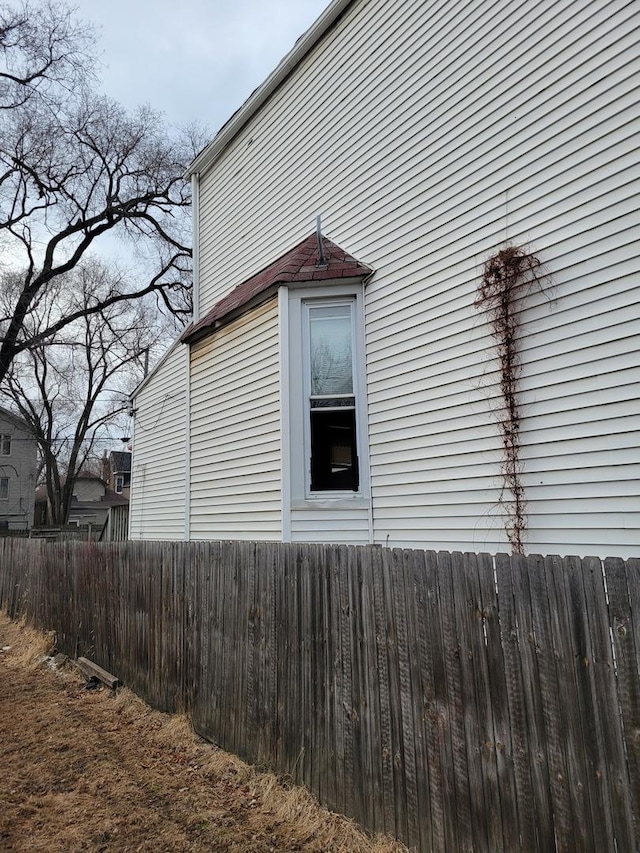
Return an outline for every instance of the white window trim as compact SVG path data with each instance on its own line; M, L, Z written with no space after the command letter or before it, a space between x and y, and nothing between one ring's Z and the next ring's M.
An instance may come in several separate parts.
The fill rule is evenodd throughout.
M12 452L12 447L13 443L12 438L12 434L2 434L0 437L0 456L7 457L11 456ZM9 442L9 453L4 453L4 444L6 438Z
M280 413L281 459L281 531L283 542L290 542L292 538L290 476L291 464L290 415L290 374L289 363L290 359L289 304L289 288L281 285L278 290L278 318L280 349Z
M349 305L352 348L352 358L353 396L355 405L356 427L356 448L359 456L359 445L357 427L360 412L358 404L359 380L356 374L356 365L359 355L359 349L357 345L357 329L356 318L359 312L356 295L337 297L333 294L328 298L319 298L314 294L302 300L302 348L303 378L304 424L305 492L305 500L340 499L347 495L360 495L360 484L357 491L337 490L319 490L315 492L311 489L311 474L310 470L311 446L310 411L311 389L311 376L310 353L311 341L310 316L312 307L328 307L336 305ZM359 469L360 465L358 459L358 478L360 483Z
M4 500L8 501L9 499L9 482L10 478L8 477L0 477L0 482L6 482L6 495L2 495L1 490L0 493L0 500Z
M122 494L124 487L124 475L115 475L114 480L114 490L116 494ZM120 488L118 488L118 484L120 484Z
M369 454L367 422L364 317L364 290L361 283L318 285L314 282L309 285L289 288L287 301L288 333L286 340L282 338L281 365L288 373L288 382L283 388L283 400L287 396L288 421L286 435L287 452L283 453L283 477L286 481L289 500L283 502L283 533L291 527L285 518L291 509L334 510L342 508L369 508L371 502L369 472ZM306 370L304 320L306 303L347 300L354 300L354 387L356 403L356 433L359 469L359 488L357 492L340 491L311 493L309 489L310 439L309 432Z

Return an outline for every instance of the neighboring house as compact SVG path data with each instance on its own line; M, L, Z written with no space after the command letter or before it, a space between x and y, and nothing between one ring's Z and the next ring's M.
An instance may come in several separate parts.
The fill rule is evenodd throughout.
M511 497L502 477L501 393L491 326L474 304L485 261L506 245L524 247L542 261L545 291L533 289L519 304L520 477L524 492L528 552L631 556L640 552L639 260L637 67L639 6L603 0L512 2L390 3L386 0L335 0L191 166L195 230L194 323L132 397L136 416L130 535L134 538L255 539L357 543L477 551L511 550L505 516ZM322 213L325 235L320 246L314 231L316 213Z
M111 451L106 458L105 463L105 479L109 488L115 493L129 499L131 475L131 451Z
M127 498L112 491L104 480L96 475L88 474L79 474L75 481L72 501L67 522L69 526L90 527L95 530L102 530L105 526L113 509L127 506L129 502ZM45 486L40 486L36 492L36 517L38 526L46 526L46 513L47 495Z
M34 511L34 498L37 463L37 446L36 441L26 422L6 409L0 407L0 530L19 530L28 529L33 525Z

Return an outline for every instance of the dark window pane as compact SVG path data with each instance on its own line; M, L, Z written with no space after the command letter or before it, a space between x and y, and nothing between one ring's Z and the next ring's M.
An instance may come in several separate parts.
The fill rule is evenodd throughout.
M327 411L317 409L311 411L311 491L351 490L357 492L359 485L358 463L356 445L355 410Z

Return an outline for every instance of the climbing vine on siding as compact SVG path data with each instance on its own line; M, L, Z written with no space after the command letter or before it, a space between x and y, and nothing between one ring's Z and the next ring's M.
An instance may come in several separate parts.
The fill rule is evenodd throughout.
M517 246L506 246L489 258L485 263L475 302L476 308L486 311L496 345L496 352L499 369L502 404L500 409L499 424L503 447L501 504L505 511L505 530L514 553L523 553L525 532L527 527L526 498L521 479L519 381L521 366L519 347L522 318L523 300L539 282L537 274L541 264L536 256Z

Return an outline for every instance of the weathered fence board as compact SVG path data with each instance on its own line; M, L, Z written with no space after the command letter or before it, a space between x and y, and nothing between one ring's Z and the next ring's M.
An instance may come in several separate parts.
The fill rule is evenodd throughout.
M605 573L610 604L612 634L614 643L618 690L631 785L631 797L636 806L640 801L640 679L638 675L638 656L636 642L632 632L633 625L631 604L624 562L618 558L610 558L605 561ZM634 827L636 849L640 849L640 821L637 815Z
M93 659L159 708L190 713L197 731L228 749L307 785L330 807L348 813L373 830L391 832L421 851L631 851L640 849L640 561L451 554L372 547L262 543L45 542L11 538L0 540L0 607L43 628L55 628L61 650Z

